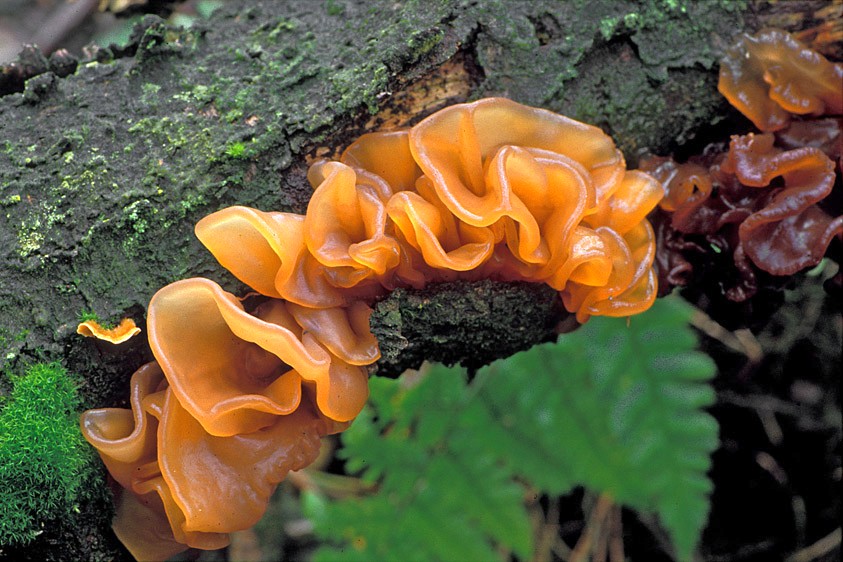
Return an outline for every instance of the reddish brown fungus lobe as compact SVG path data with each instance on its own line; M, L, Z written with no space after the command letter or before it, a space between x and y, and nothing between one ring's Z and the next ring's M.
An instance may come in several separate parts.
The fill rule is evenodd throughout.
M753 122L761 131L770 132L784 128L790 121L792 115L843 115L843 64L829 62L825 57L802 44L789 34L780 30L764 30L755 35L744 35L721 62L719 90L733 105Z
M642 167L664 182L667 193L662 209L672 212L671 225L681 233L713 235L731 224L737 225L741 248L758 268L775 275L787 275L819 263L832 239L843 228L843 217L833 217L816 205L830 194L835 180L834 163L820 150L812 147L784 150L775 147L773 134L734 136L727 153L719 156L709 168L694 162L679 164L670 159L654 158L642 162Z
M756 289L756 269L777 276L789 275L820 262L835 236L842 237L843 223L840 210L826 204L839 178L841 151L841 113L843 109L843 65L830 62L781 30L765 30L753 36L744 35L721 62L719 90L761 130L775 133L733 136L727 151L712 146L682 165L669 158L651 157L641 164L665 185L666 194L655 217L659 242L657 259L664 289L687 282L694 259L715 249L732 254L738 285L723 288L730 299L741 301L753 295Z

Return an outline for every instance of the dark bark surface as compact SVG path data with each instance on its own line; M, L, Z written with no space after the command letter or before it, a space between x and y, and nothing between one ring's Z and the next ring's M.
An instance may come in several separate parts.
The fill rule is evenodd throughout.
M230 1L212 19L188 30L172 29L156 18L147 18L129 47L98 50L67 76L46 62L19 92L0 97L0 371L12 372L31 360L59 360L84 378L83 397L88 407L124 405L128 379L134 370L151 357L143 335L115 349L75 335L80 315L89 311L110 322L129 315L143 327L147 301L162 285L191 276L207 276L239 294L244 287L221 269L193 236L193 223L210 212L234 204L304 213L311 190L306 180L307 157L340 149L369 128L411 123L447 104L488 96L503 96L596 124L612 135L633 167L641 152L694 151L700 147L694 138L717 127L730 112L716 91L718 51L756 18L742 3L729 1L677 2L655 0L391 1L309 3L286 0ZM112 540L86 528L84 537L69 538L76 521L64 521L39 541L39 559L119 558ZM519 306L496 308L494 314L530 317L531 298L512 299ZM476 305L470 293L448 301L456 311ZM0 394L8 385L0 374Z
M456 0L436 2L336 2L321 4L275 1L229 3L209 21L189 30L175 30L150 17L129 48L98 51L64 79L49 71L29 79L23 92L0 97L0 368L10 368L27 356L59 358L90 382L84 390L90 406L114 402L132 370L147 356L142 337L115 356L74 335L80 313L91 312L111 322L130 315L142 326L146 303L158 288L177 279L200 275L220 281L225 288L240 289L193 237L192 226L199 217L230 204L304 212L311 188L305 180L306 156L320 147L341 148L370 126L379 126L387 107L400 123L419 118L403 93L412 88L426 96L422 109L428 113L451 102L497 94L547 108L605 127L632 162L641 148L659 152L682 144L721 116L723 104L716 92L716 48L741 29L741 14L733 2L690 3L681 9L668 2L462 2Z

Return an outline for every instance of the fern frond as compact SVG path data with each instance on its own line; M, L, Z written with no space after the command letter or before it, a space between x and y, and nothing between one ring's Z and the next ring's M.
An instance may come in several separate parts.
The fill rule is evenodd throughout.
M705 382L715 371L711 359L693 349L697 339L688 327L689 307L677 299L662 299L649 312L630 320L595 318L576 332L484 368L469 385L462 370L433 366L420 376L371 380L370 403L343 437L346 468L380 487L375 496L324 503L310 513L320 537L351 546L341 549L321 548L316 560L489 560L506 558L509 551L524 559L532 554L532 533L523 500L525 490L518 480L546 494L558 495L580 485L640 511L656 513L671 534L680 560L689 559L707 515L709 455L717 445L717 425L701 408L712 403L713 392Z
M545 344L491 365L476 382L483 400L503 423L511 428L514 441L531 442L535 448L509 457L517 473L547 492L560 492L575 484L612 497L615 501L645 512L656 512L672 536L679 559L689 559L707 517L710 482L706 477L711 455L719 440L715 419L699 409L713 403L714 391L704 382L716 372L712 360L694 349L697 340L687 324L691 309L680 300L669 298L658 301L648 313L630 319L628 327L625 319L595 318L575 332L560 338L556 344ZM540 465L542 459L552 458L556 472Z
M352 548L319 550L316 560L493 560L502 558L502 549L512 551L522 557L528 557L532 549L531 529L523 501L523 489L513 480L511 472L502 461L500 447L481 436L472 425L463 423L479 414L488 417L480 403L472 404L463 372L439 366L433 366L415 385L409 386L405 382L373 378L369 405L353 424L353 431L344 435L342 455L347 458L347 469L361 471L364 479L381 483L378 495L361 499L350 499L329 504L318 521L318 529L329 539L344 538Z

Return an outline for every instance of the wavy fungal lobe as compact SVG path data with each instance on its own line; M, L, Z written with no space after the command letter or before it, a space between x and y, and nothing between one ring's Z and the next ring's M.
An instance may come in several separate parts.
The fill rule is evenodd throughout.
M232 206L207 216L196 225L196 235L224 267L257 292L240 300L208 279L186 279L160 289L149 305L148 332L156 362L141 368L133 377L131 410L103 409L84 413L81 428L122 488L114 530L139 559L162 559L189 547L211 549L227 545L228 533L253 525L265 511L269 496L288 471L302 468L314 460L321 436L342 430L361 410L368 396L366 367L380 358L379 344L369 329L370 304L397 288L421 288L432 283L465 280L523 281L547 284L561 294L563 305L583 323L592 315L626 316L645 311L656 297L655 234L645 217L663 197L662 184L643 172L627 171L621 153L602 130L541 109L530 108L505 99L485 99L440 110L409 130L366 134L346 149L338 161L317 161L307 173L314 190L305 216Z

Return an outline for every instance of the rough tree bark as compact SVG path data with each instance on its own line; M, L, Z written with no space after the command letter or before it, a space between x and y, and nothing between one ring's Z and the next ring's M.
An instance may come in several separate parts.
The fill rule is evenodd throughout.
M543 107L601 126L617 141L632 167L642 152L693 151L699 132L713 129L731 112L716 91L716 64L720 48L756 21L745 4L731 1L637 0L452 0L395 2L391 0L304 2L286 0L235 0L190 30L171 29L155 17L146 18L128 47L96 50L70 74L30 52L30 65L47 71L30 78L21 91L0 98L0 371L12 372L30 360L57 360L84 377L83 395L87 407L125 404L128 377L151 356L142 336L114 351L74 335L80 313L90 311L112 322L129 315L143 327L145 306L156 289L175 280L201 274L239 293L243 287L221 270L193 236L192 226L202 215L232 204L303 213L311 190L305 179L308 158L340 149L365 130L404 125L450 103L492 95ZM41 541L58 558L115 557L108 531L67 521ZM19 65L1 77L11 90L27 69ZM527 312L502 306L493 313L517 317ZM9 384L0 376L0 393Z

